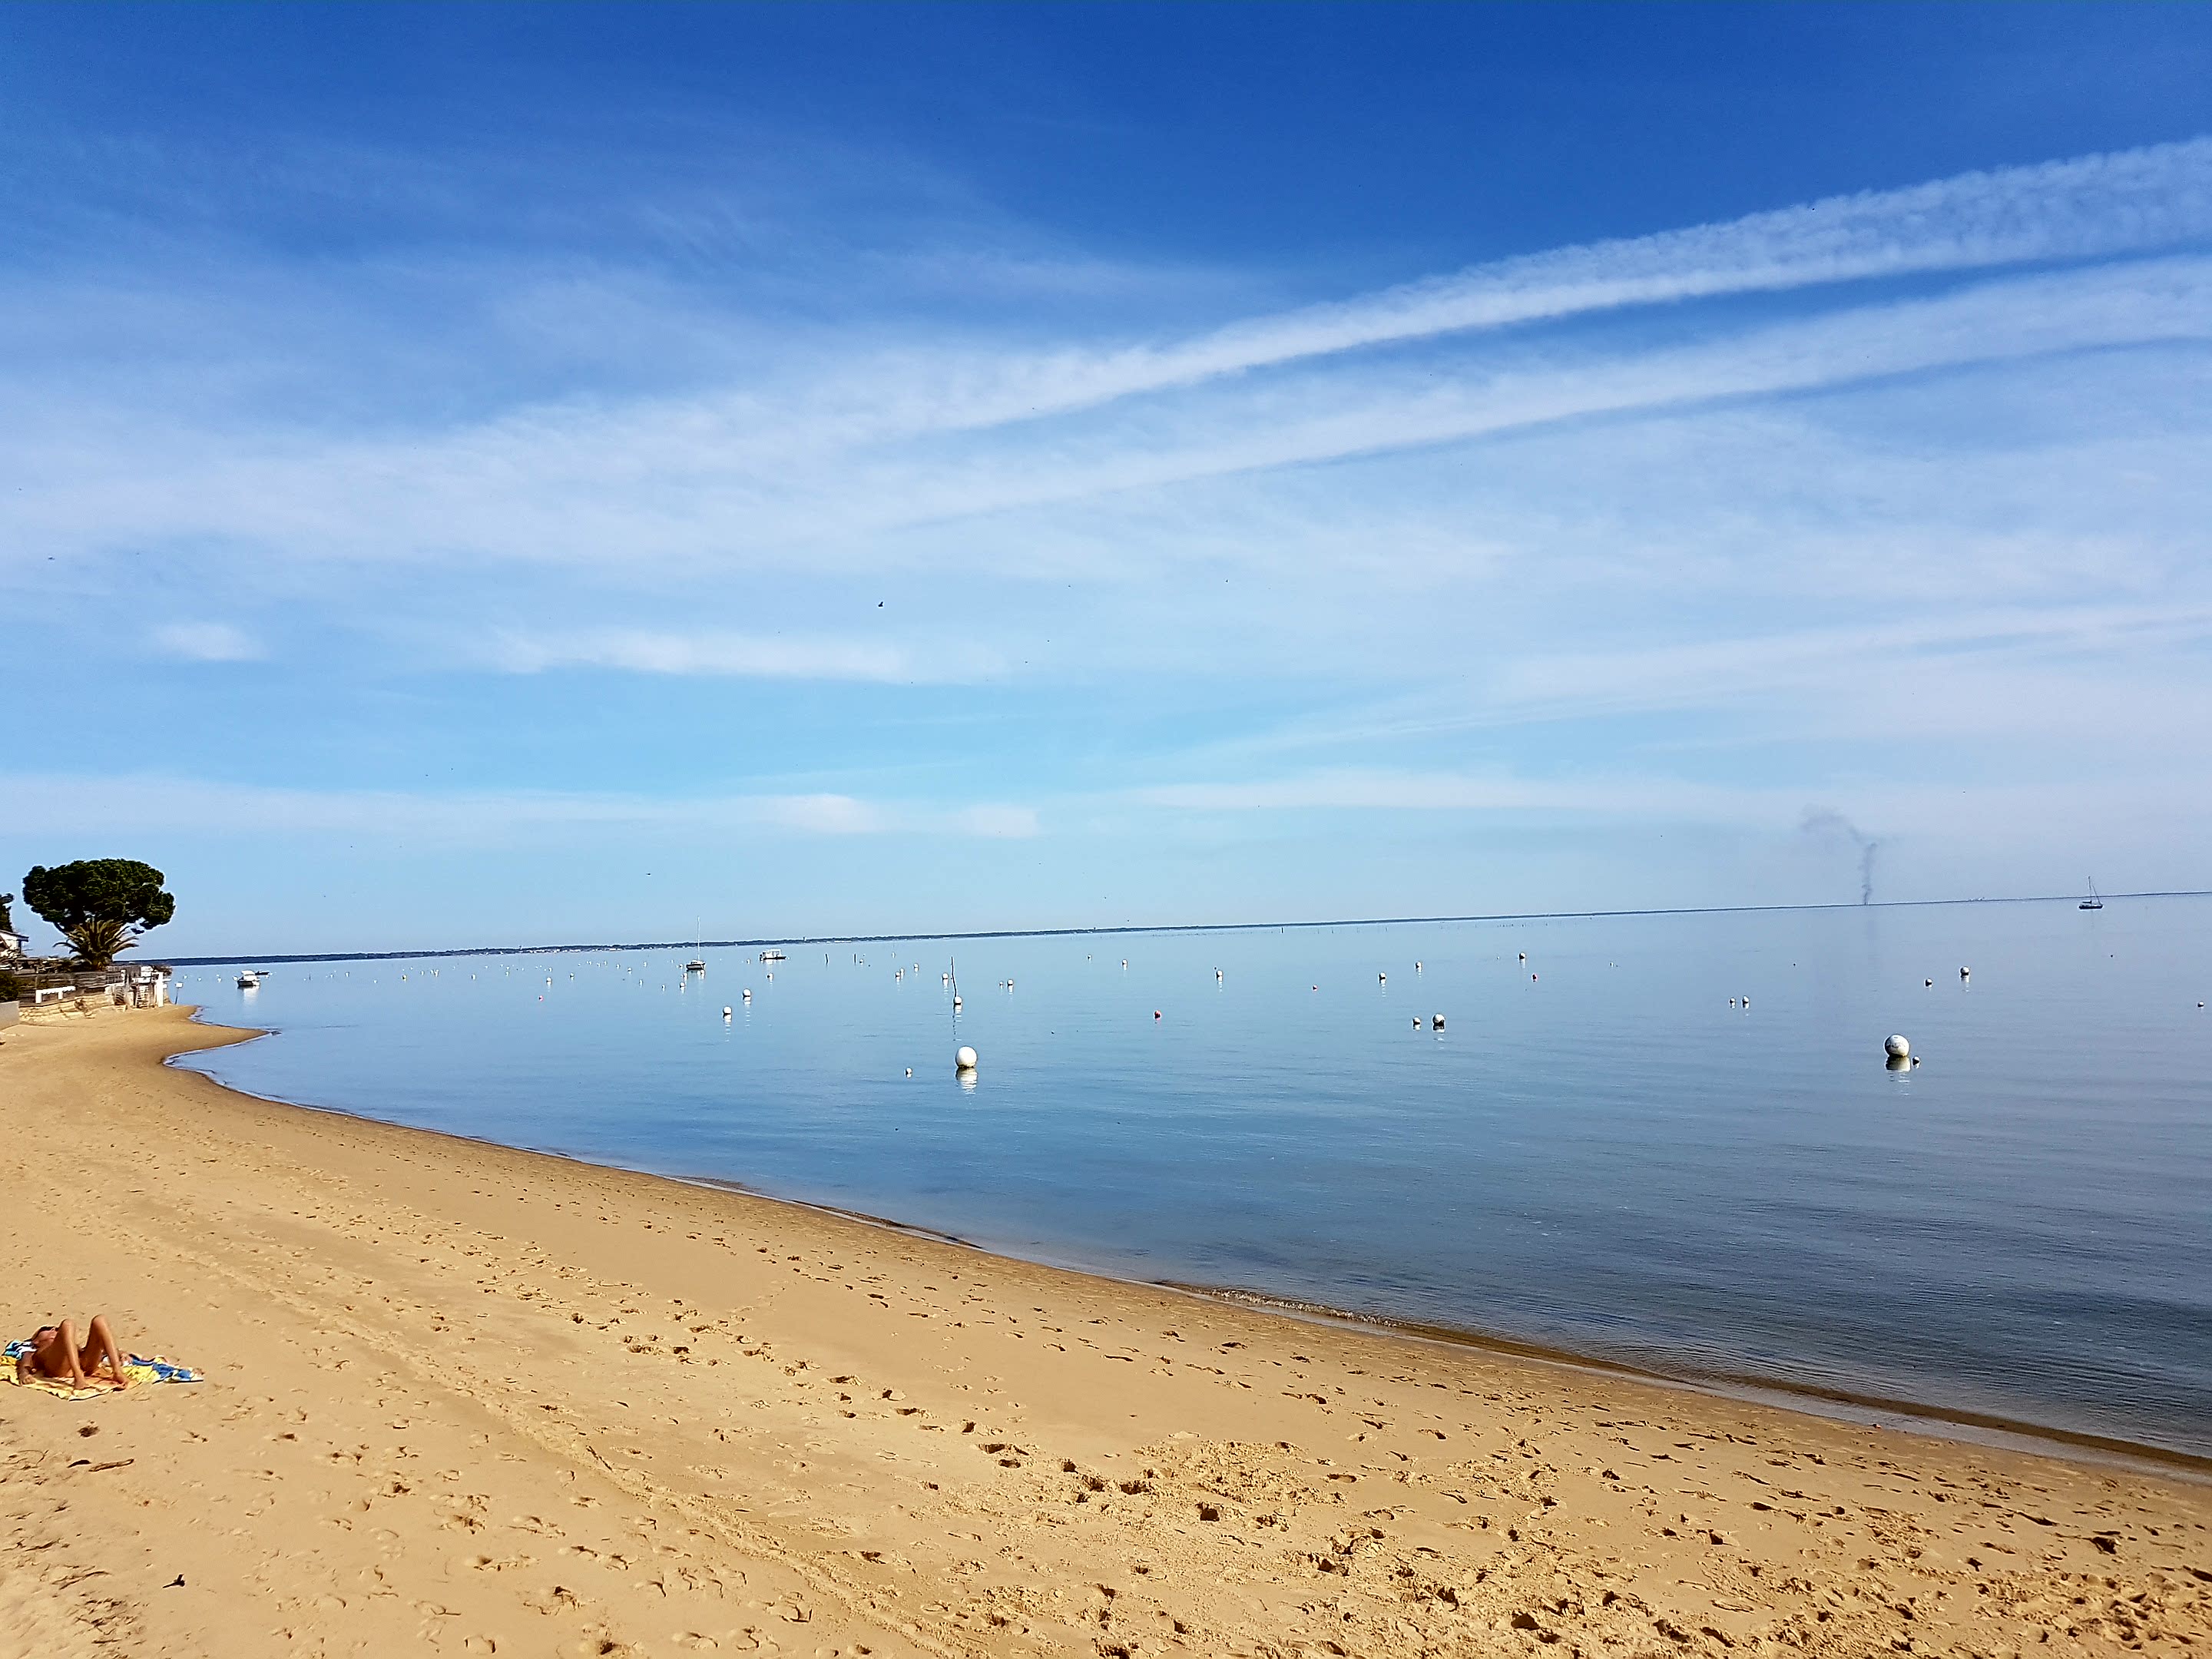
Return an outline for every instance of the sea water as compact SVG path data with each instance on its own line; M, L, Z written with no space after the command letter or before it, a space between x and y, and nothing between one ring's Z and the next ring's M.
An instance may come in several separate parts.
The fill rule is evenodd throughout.
M234 988L234 969L185 968L179 994L219 1022L274 1028L276 1036L184 1061L251 1092L647 1171L720 1181L939 1230L994 1250L1140 1279L1227 1287L1560 1348L1684 1376L1762 1381L2212 1455L2212 900L2176 898L2073 904L1988 904L789 945L781 963L742 949L634 951L279 964L257 993ZM1885 1066L1890 1034L1907 1035L1919 1066ZM954 1073L961 1044L981 1054L972 1077Z

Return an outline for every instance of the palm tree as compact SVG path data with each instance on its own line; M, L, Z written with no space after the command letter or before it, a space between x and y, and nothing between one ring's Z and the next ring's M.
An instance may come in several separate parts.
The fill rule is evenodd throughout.
M86 967L97 969L109 966L118 953L135 947L139 941L127 922L103 916L87 919L62 932L64 939Z

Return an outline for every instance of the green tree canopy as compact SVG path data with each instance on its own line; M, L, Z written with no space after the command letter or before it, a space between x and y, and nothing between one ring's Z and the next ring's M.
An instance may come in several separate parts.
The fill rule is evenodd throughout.
M137 944L136 933L167 922L174 914L174 897L163 890L164 873L142 862L118 858L82 860L54 867L35 866L26 874L22 885L23 902L58 931L82 960L94 966L106 966L116 953Z

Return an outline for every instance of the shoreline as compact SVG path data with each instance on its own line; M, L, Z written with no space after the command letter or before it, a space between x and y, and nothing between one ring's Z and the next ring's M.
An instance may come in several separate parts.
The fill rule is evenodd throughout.
M2212 1458L2168 1448L2008 1418L1751 1375L1675 1373L1480 1331L1357 1312L1244 1289L1148 1281L1200 1297L1262 1309L1283 1316L1379 1331L1398 1339L1494 1352L1533 1364L1551 1365L1725 1400L1765 1406L1814 1418L1924 1437L2014 1450L2033 1455L2074 1460L2212 1486Z
M166 1009L11 1030L0 1053L0 1204L22 1215L58 1192L100 1195L99 1224L52 1230L20 1251L8 1319L109 1313L125 1343L199 1367L209 1380L77 1402L12 1389L0 1397L0 1651L382 1652L1067 1656L1356 1654L1376 1659L1771 1650L2078 1655L2212 1644L2212 1492L2165 1475L1852 1425L1680 1386L1041 1266L793 1202L264 1100L163 1061L250 1036Z
M1585 1352L1493 1331L1350 1309L1247 1286L1133 1277L1079 1259L1016 1254L925 1224L778 1193L732 1178L601 1162L551 1148L524 1147L447 1130L427 1129L318 1103L262 1094L194 1072L227 1091L269 1103L623 1173L730 1192L967 1249L993 1259L1074 1273L1109 1284L1164 1290L1281 1316L1592 1372L1725 1399L1774 1407L1821 1419L2133 1470L2212 1486L2212 1455L1998 1414L1759 1375L1669 1370L1607 1354ZM241 1035L216 1047L231 1047L281 1034L278 1027L231 1027L203 1018L199 1005L180 1005L198 1027ZM2000 902L2014 901L1901 901L1893 902Z

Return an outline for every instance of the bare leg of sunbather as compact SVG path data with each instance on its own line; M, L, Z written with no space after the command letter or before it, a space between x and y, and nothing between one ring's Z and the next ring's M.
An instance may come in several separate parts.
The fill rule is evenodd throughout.
M72 1388L83 1386L84 1380L74 1324L64 1319L34 1352L35 1370L43 1376L69 1383Z
M35 1352L35 1366L40 1374L80 1389L96 1380L99 1368L104 1364L108 1366L114 1387L127 1386L123 1358L103 1316L93 1319L86 1341L80 1346L73 1322L64 1319L53 1331L48 1340Z
M118 1387L127 1387L129 1380L125 1369L125 1359L115 1340L104 1316L95 1316L90 1322L87 1341L80 1353L80 1366L89 1375L95 1375L103 1364Z

